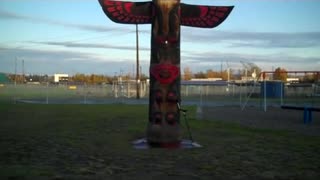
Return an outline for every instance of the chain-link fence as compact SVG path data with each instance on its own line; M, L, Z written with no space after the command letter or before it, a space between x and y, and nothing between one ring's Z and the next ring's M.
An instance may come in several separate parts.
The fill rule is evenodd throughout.
M217 84L213 83L205 84L181 84L181 96L182 104L191 105L210 106L233 105L243 108L247 106L279 106L285 104L320 106L320 84L281 84L282 88L274 87L265 89L263 83L231 83ZM97 104L120 103L141 103L147 104L149 96L149 85L145 82L139 82L139 88L140 100L136 100L137 92L137 85L134 80L125 82L101 85L79 85L57 84L6 84L0 87L0 100L6 100L15 103L27 103L60 104ZM266 89L267 93L264 93Z

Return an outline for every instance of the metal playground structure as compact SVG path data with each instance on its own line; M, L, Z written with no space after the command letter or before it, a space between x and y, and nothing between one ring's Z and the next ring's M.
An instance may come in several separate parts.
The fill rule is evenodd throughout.
M303 118L305 124L312 122L312 111L320 111L320 104L319 106L320 98L320 71L289 71L277 72L283 74L293 74L297 77L297 74L314 74L314 83L300 83L298 78L291 78L296 80L292 82L274 81L267 81L267 74L271 74L273 75L276 73L273 71L265 71L260 74L258 81L260 86L260 97L262 106L264 111L267 113L268 101L271 101L270 105L276 99L280 100L280 104L278 104L282 109L297 110L303 110ZM254 83L254 85L247 97L241 108L243 111L256 88L258 83ZM295 91L293 93L289 91Z

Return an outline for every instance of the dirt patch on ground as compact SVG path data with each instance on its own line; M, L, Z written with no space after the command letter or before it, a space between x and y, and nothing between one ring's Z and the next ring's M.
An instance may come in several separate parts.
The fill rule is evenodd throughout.
M202 107L202 113L203 119L224 121L227 122L234 122L239 123L246 126L258 128L277 129L285 130L294 131L305 134L310 135L320 136L320 112L312 112L312 122L308 124L304 124L303 113L305 113L301 110L293 110L283 109L276 107L269 107L265 113L263 109L256 107L247 107L242 111L240 107L230 106L224 106L222 107Z

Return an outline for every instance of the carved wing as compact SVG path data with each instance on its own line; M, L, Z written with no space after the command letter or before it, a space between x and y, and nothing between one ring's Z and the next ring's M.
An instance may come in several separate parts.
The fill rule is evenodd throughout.
M210 6L190 5L181 3L181 25L188 26L196 27L209 28L213 28L217 26L223 22L227 17L229 15L233 8L233 6Z
M101 6L107 16L113 21L117 23L132 24L146 24L151 23L152 15L152 3L150 2L133 2L109 0L99 0Z

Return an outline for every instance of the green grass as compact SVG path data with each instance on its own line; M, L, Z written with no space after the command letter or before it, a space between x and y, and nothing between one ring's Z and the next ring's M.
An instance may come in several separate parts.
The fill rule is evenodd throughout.
M15 85L11 84L9 85L5 85L2 87L0 87L0 101L9 101L13 102L14 99L33 100L39 101L46 102L46 99L55 101L57 100L61 102L70 100L74 100L83 101L86 96L88 99L92 98L99 99L104 98L108 98L112 97L111 94L111 87L89 86L77 86L77 89L73 90L69 89L69 85L51 85L47 87L46 85L31 85L21 84Z
M145 136L145 131L148 111L146 105L58 105L14 104L0 103L0 179L32 179L36 178L55 179L149 179L210 179L214 177L245 178L252 177L269 179L278 178L301 178L306 179L320 177L320 138L296 134L291 132L266 129L257 129L245 127L235 124L211 120L207 121L196 121L195 116L196 107L187 107L189 111L189 121L194 137L204 147L199 149L185 150L166 150L162 149L136 150L131 145L131 141ZM187 138L186 130L183 125L184 138Z

